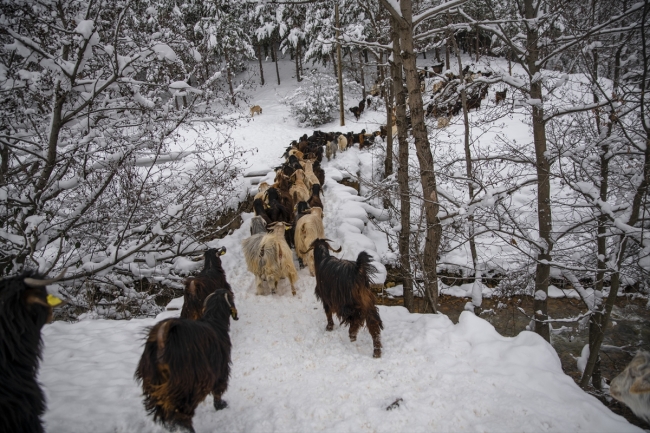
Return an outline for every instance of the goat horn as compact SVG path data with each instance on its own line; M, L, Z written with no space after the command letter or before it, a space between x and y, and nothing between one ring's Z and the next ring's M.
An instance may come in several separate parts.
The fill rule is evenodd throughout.
M57 281L63 278L68 268L64 268L61 273L57 276L51 279L43 280L31 278L28 277L23 280L25 284L29 287L34 288L44 287Z
M228 294L227 292L225 293L224 294L224 298L229 307L232 308L232 306L230 302L229 303Z
M300 251L300 253L304 255L308 253L309 251L313 250L313 246L312 246L305 251Z
M204 301L203 308L205 308L209 299L215 294L214 292L209 295L208 295Z
M327 245L328 249L336 253L337 253L341 252L342 248L340 246L338 250L333 249L329 244L329 242L333 242L332 240L328 239L324 239L327 243Z

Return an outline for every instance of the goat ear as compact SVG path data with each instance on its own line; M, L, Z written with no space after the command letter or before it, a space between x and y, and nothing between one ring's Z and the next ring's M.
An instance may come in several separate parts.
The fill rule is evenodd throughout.
M226 251L226 247L221 247L219 255L225 255L227 250Z
M186 291L191 295L195 295L196 293L196 291L195 280L191 280L188 285L187 284Z
M29 306L33 304L38 304L46 307L49 308L50 306L47 301L43 300L41 297L33 295L29 295L26 299L25 303Z

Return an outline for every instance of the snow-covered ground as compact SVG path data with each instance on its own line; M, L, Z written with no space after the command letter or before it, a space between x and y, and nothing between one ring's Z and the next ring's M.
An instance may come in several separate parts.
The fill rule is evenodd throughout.
M235 295L240 321L231 323L233 369L228 390L224 396L230 407L215 413L210 396L199 406L194 421L197 432L281 432L510 431L527 432L550 431L620 432L641 430L613 413L593 397L583 392L562 370L560 360L552 347L534 333L523 332L513 339L500 336L489 323L465 311L455 325L444 315L409 314L403 307L379 307L384 326L382 359L372 359L372 343L367 330L362 330L356 343L349 342L346 328L336 326L333 332L325 332L326 318L314 295L315 280L306 269L300 270L296 297L291 296L287 281L282 281L277 295L255 296L254 278L246 269L239 242L248 235L248 213L244 225L230 236L210 244L229 248L222 260ZM155 319L135 319L127 321L85 320L73 324L58 322L46 326L43 331L45 348L39 377L47 396L46 430L51 433L98 432L164 432L146 413L142 405L141 389L132 377L141 354L145 329L161 319L179 314L177 310L163 313ZM367 212L380 212L361 201L354 191L335 182L345 171L356 172L373 163L370 151L354 149L323 165L327 178L324 197L326 235L344 249L340 256L353 259L364 248L378 258L387 250L378 236L366 228ZM283 85L276 87L270 63L266 63L268 83L251 93L251 105L262 105L263 113L232 132L241 148L258 148L247 169L263 172L280 163L284 146L309 130L298 126L278 100L297 85L291 77L293 65L289 60L280 63ZM347 126L340 129L335 121L319 130L376 131L385 114L368 110L359 122L347 118Z

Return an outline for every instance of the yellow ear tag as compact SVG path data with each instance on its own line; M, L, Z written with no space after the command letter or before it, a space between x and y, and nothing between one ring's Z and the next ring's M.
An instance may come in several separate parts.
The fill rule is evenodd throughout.
M225 255L226 254L226 250L225 249L221 251L220 254L221 255Z
M63 303L63 302L61 299L50 294L48 294L47 297L47 302L51 307L55 307Z
M285 226L285 230L287 231L291 229L291 226Z

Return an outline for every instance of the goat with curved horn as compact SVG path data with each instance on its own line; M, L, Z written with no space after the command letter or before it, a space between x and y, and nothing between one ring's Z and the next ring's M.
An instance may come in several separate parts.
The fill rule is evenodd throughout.
M25 285L29 287L34 288L44 287L50 284L52 284L62 279L67 271L67 268L64 268L59 275L51 279L47 279L45 280L27 277L23 280Z

